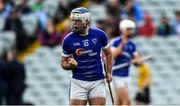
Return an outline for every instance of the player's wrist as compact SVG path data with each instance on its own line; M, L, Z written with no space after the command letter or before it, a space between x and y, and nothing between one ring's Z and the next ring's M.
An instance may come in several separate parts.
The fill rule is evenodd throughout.
M69 69L72 70L76 68L77 66L72 64L68 64Z
M67 64L62 67L66 70L72 70L76 68L77 66L67 63Z
M108 75L112 75L112 72L108 72Z
M68 70L72 70L73 68L71 65L67 64L62 66L64 68L62 69Z

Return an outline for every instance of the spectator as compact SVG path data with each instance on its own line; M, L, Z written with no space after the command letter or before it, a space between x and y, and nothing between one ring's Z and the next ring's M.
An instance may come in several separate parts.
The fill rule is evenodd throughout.
M101 4L98 2L91 2L91 5L89 7L89 11L91 11L91 21L90 25L93 27L95 27L97 19L98 20L106 19L104 18L108 15L106 13L106 9L105 5Z
M128 18L126 18L135 22L135 20L133 14L129 13L128 14ZM137 36L138 34L138 24L137 26L133 36L131 36L132 38Z
M173 33L176 35L180 36L180 11L176 11L175 13L176 19L173 24Z
M67 19L64 24L65 25L63 30L59 33L60 35L60 43L61 45L63 41L65 36L69 33L70 33L69 21Z
M46 26L47 20L47 15L43 9L43 0L35 0L35 2L31 7L32 12L35 13L36 16L38 20L38 25L40 26L38 26L40 31L46 30L44 29L48 26Z
M130 12L128 13L127 14L127 19L131 20L135 22L135 19L133 18L135 18L133 14Z
M171 33L171 27L168 21L168 18L166 16L162 16L160 20L160 24L157 28L157 34L161 36L164 36L165 37L170 35Z
M57 8L56 14L54 18L54 22L57 23L63 20L64 17L68 15L68 13L70 10L68 2L64 0L60 0L58 6L58 10Z
M107 10L107 14L112 16L115 17L119 17L120 7L119 0L108 0L108 2L106 6Z
M50 46L51 47L60 43L59 40L60 38L58 34L56 33L54 24L52 20L48 20L47 27L45 30L46 31L44 31L40 34L39 38L41 45L48 46Z
M3 105L4 101L3 101L5 97L6 93L5 94L7 87L6 79L7 65L5 61L4 62L4 57L2 53L0 56L0 105Z
M108 0L106 6L107 11L106 9L107 15L105 21L105 27L104 29L107 34L109 37L110 38L117 37L115 36L119 35L119 23L120 19L119 17L120 7L119 0Z
M142 23L139 28L139 32L138 30L140 36L146 37L149 38L153 36L155 32L155 27L152 21L150 16L148 15L150 14L145 14L144 17L144 19Z
M27 14L31 13L31 10L27 3L29 1L25 0L21 0L20 4L17 6L17 10L22 14Z
M10 17L9 15L8 17L5 21L5 23L4 30L7 31L14 31L16 34L16 44L17 42L16 46L18 50L23 50L26 46L26 35L23 28L22 23L18 15L18 14L17 10L13 9L12 9L10 13Z
M14 7L15 3L14 4L14 0L5 0L7 4L8 3L11 7Z
M126 0L125 4L120 13L120 17L124 19L128 17L128 14L132 14L136 23L139 24L142 20L142 15L143 17L140 7L132 0Z
M46 13L42 10L41 11L35 12L36 17L37 17L39 27L38 25L38 27L40 31L44 31L46 29L47 25L48 18Z
M106 28L105 21L106 20L97 20L96 23L96 27L104 31L105 31L105 26Z
M106 32L109 36L109 38L112 38L118 36L120 31L119 30L119 22L120 20L116 18L114 18L114 17L109 15L108 17L107 15L105 22L106 20L107 29L106 27Z
M44 0L36 0L35 2L31 7L32 11L35 12L43 10L42 9L42 1Z
M78 5L84 1L85 0L68 0L68 2L70 9L71 10L77 7L78 6L80 6Z
M53 17L54 23L58 24L59 23L68 15L70 14L69 11L70 11L74 8L78 6L82 1L85 1L83 0L68 0L70 1L66 0L59 0L58 7L58 9L57 9L55 17Z
M23 65L24 64L19 63L16 59L16 56L15 51L11 50L7 52L6 58L8 67L7 78L7 84L6 95L6 99L7 105L22 105L23 103L23 95L25 88L25 69Z
M12 7L11 6L11 5L7 3L7 4L2 0L0 0L0 16L4 17L2 18L7 18Z

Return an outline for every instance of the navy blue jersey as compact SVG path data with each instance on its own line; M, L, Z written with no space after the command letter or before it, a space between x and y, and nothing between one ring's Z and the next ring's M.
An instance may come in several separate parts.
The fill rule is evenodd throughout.
M77 68L73 69L72 73L72 77L76 79L88 81L92 81L99 80L104 78L103 71L102 63L101 58L101 52L102 48L107 48L109 44L108 41L106 34L102 30L94 28L89 28L88 34L83 36L77 34L72 32L66 36L63 42L62 48L63 48L62 56L66 57L73 56L74 58L77 62L78 63Z
M127 44L124 45L122 53L120 54L119 55L114 61L114 66L118 65L123 63L130 62L133 57L133 56L136 51L136 47L134 43L130 40L128 40ZM114 70L113 71L113 75L116 76L123 76L121 77L126 76L124 77L128 76L129 76L129 67L131 66L128 66L126 67ZM112 39L111 44L111 49L118 47L121 42L121 38L119 37L115 37L117 38Z

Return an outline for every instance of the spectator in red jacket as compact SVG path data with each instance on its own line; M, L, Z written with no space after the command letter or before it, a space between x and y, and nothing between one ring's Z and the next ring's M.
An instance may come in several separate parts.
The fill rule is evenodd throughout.
M153 36L155 33L155 26L152 21L151 16L150 18L149 14L146 13L144 16L143 22L142 23L139 28L139 35L145 37L149 38Z

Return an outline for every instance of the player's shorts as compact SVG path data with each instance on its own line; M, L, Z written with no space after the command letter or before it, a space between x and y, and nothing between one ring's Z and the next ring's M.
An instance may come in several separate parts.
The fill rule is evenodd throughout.
M111 81L113 81L113 85L114 89L123 88L127 88L129 91L130 87L130 77L129 76L127 77L113 76L113 80Z
M88 100L89 99L97 97L104 97L105 99L106 95L105 88L105 83L104 79L96 81L86 81L78 80L73 78L71 79L70 92L70 99Z
M142 92L137 92L135 99L135 101L139 102L140 103L149 104L150 102L150 91L149 87L145 87L147 88L144 88Z

